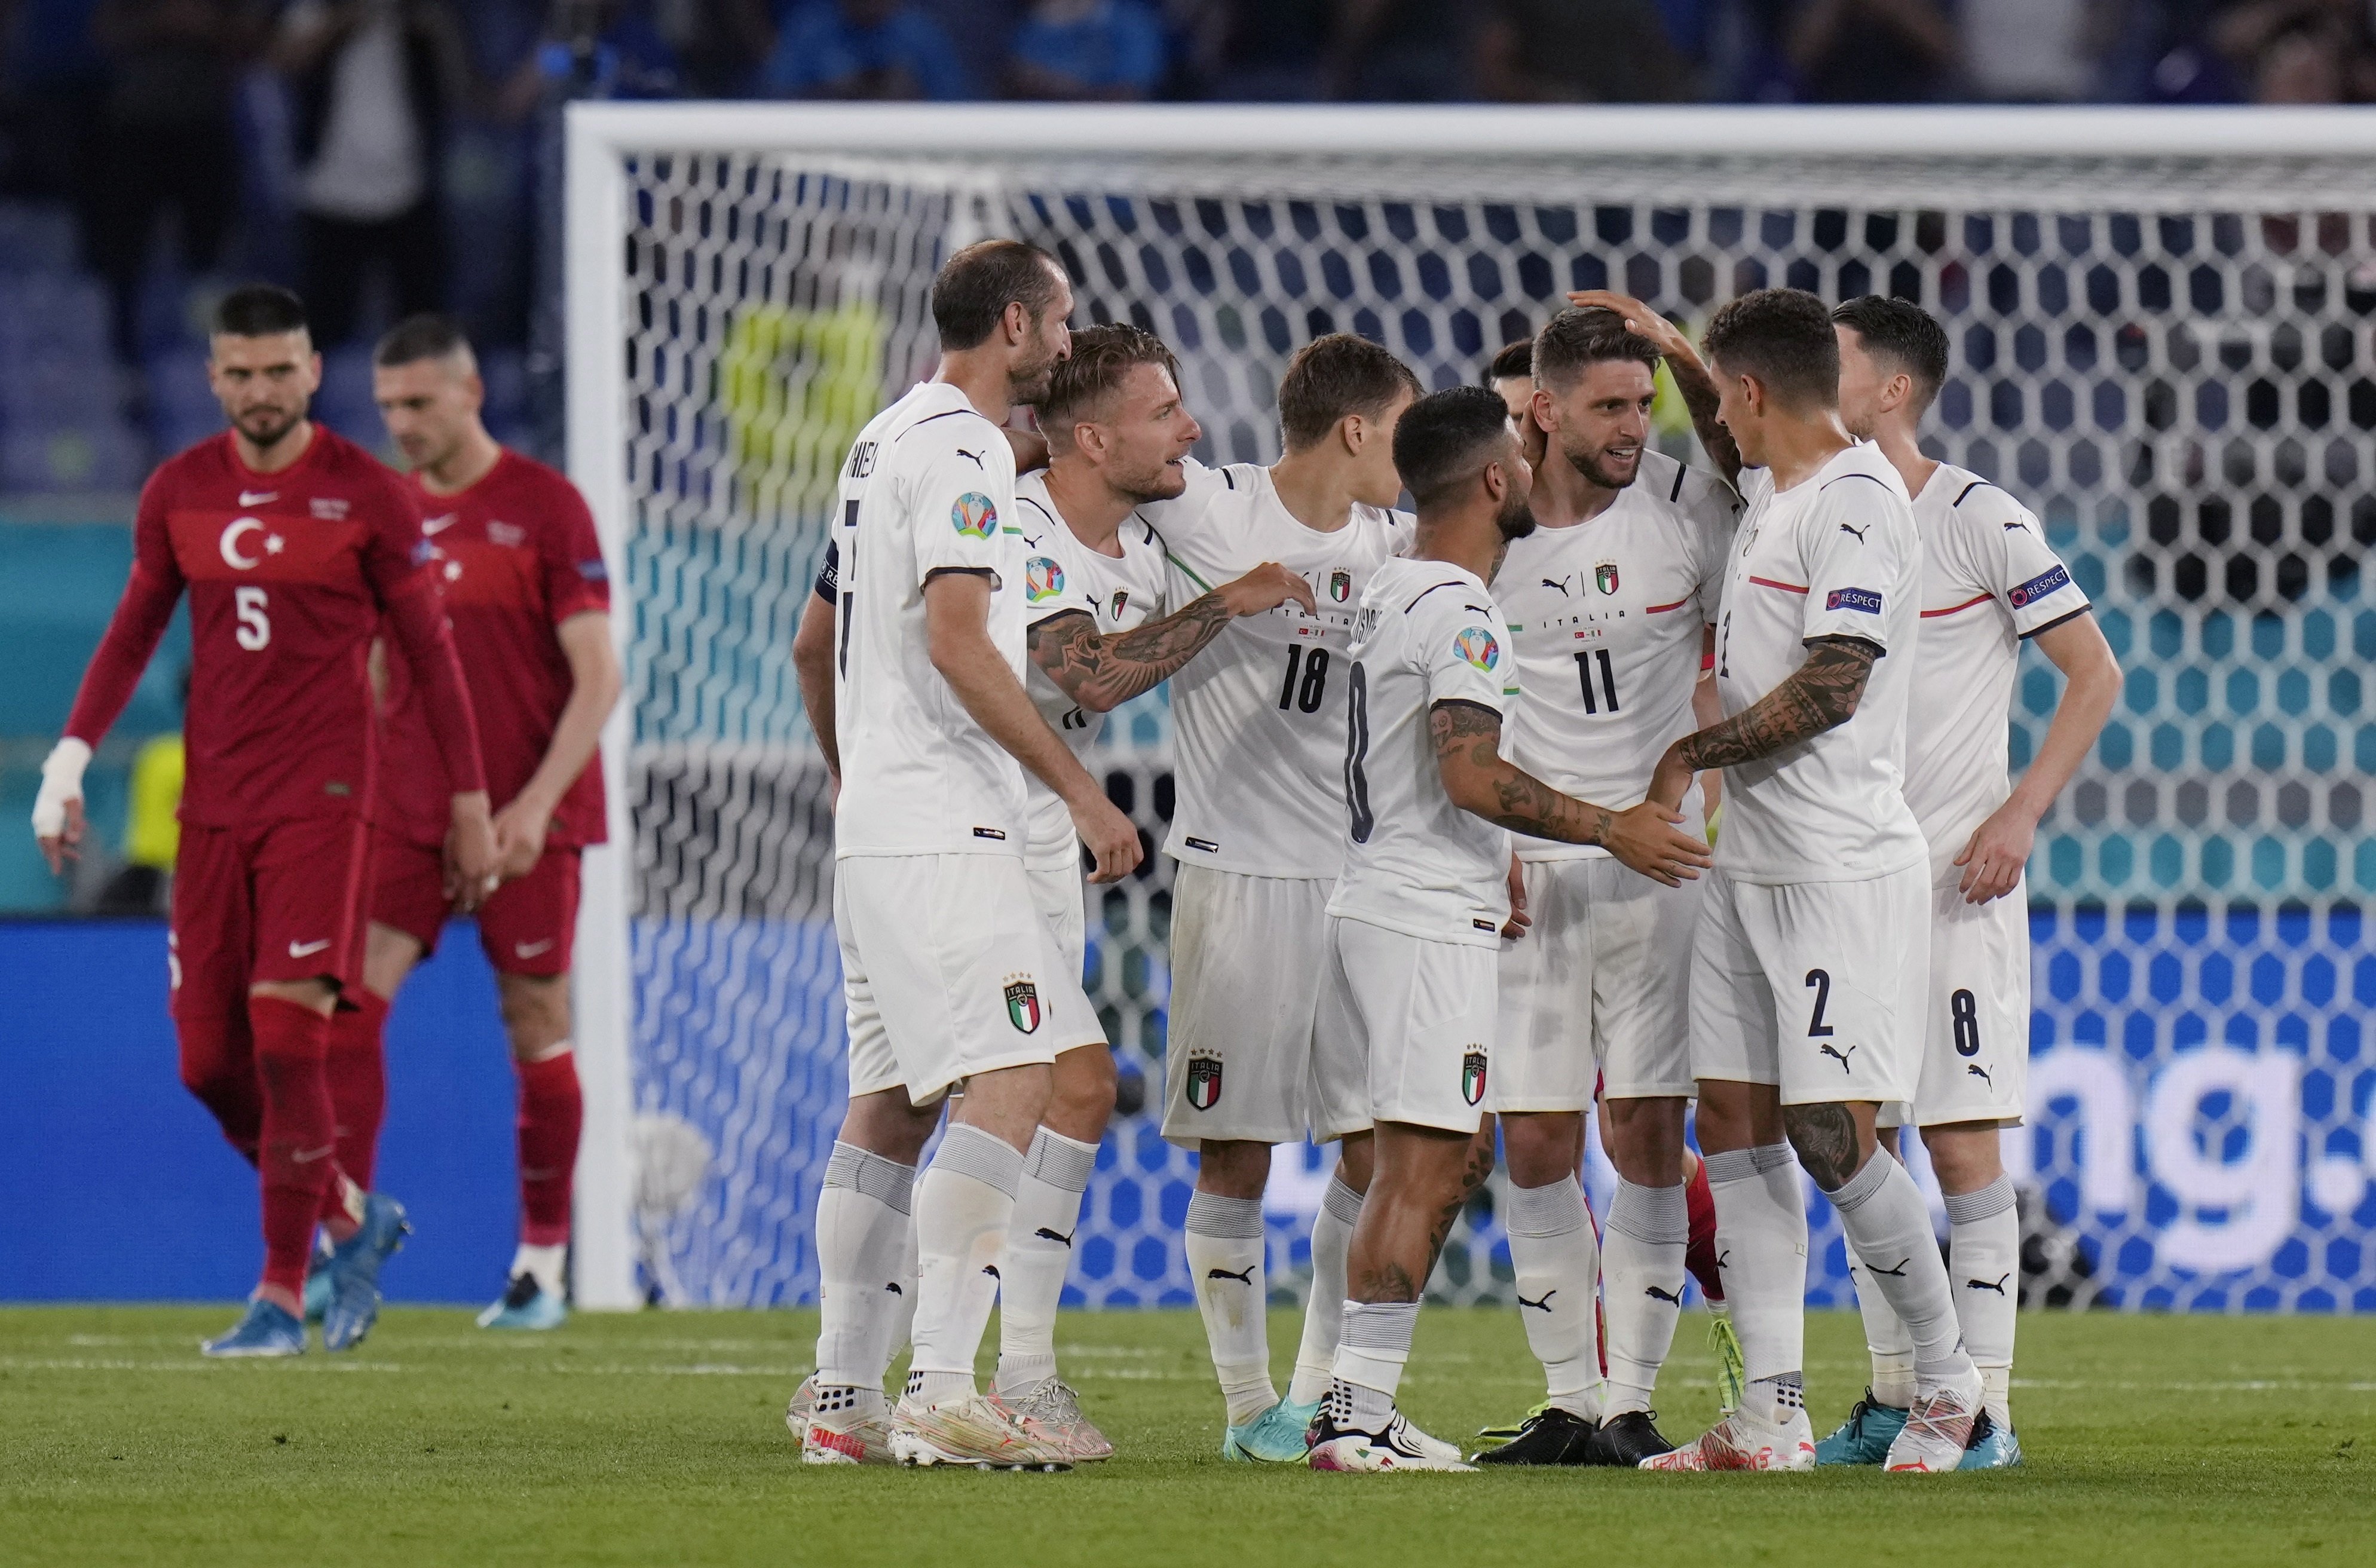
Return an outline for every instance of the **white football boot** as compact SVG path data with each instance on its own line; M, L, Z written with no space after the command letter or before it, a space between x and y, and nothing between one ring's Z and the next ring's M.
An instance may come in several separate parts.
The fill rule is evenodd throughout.
M1932 1392L1918 1397L1885 1458L1884 1468L1891 1473L1940 1473L1960 1468L1967 1449L1989 1432L1984 1411L1984 1382L1976 1369L1962 1378L1942 1381Z

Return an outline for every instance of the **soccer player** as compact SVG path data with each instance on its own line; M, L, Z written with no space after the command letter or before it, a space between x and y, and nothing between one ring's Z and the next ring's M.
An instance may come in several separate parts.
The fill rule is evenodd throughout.
M1331 888L1341 862L1346 651L1355 609L1371 574L1409 538L1392 450L1394 424L1420 390L1413 374L1384 348L1347 333L1309 342L1291 358L1277 392L1285 453L1275 466L1188 467L1184 493L1139 512L1161 532L1184 598L1275 560L1313 585L1313 610L1297 601L1227 625L1209 650L1174 680L1176 809L1164 849L1176 860L1164 1136L1201 1154L1185 1227L1185 1253L1227 1408L1222 1454L1231 1460L1301 1463L1304 1433L1332 1375L1346 1250L1370 1172L1368 1088L1358 1061L1326 1061L1314 1045ZM1274 1146L1306 1136L1343 1142L1312 1236L1313 1284L1293 1378L1283 1402L1270 1377L1263 1199Z
M564 1265L582 1105L571 1047L569 981L582 847L605 841L604 787L596 756L600 731L622 686L608 619L608 576L590 514L576 488L561 473L497 444L481 422L483 390L469 343L450 318L423 315L400 323L374 350L374 394L391 437L412 467L410 479L479 724L504 883L477 911L480 943L493 968L517 1079L517 1142L522 1230L505 1291L478 1319L482 1327L551 1329L565 1318ZM384 1104L382 1032L391 1001L412 968L433 953L454 905L439 873L439 805L446 789L418 685L401 654L388 651L386 799L374 834L371 909L361 985L332 1026L330 1082L343 1167L368 1186Z
M1981 1379L1962 1345L1947 1279L1919 1190L1897 1160L1875 1157L1874 1122L1882 1103L1910 1097L1919 1059L1927 956L1927 848L1901 788L1923 553L1902 481L1877 448L1853 440L1838 418L1839 354L1826 306L1802 291L1769 288L1738 298L1717 312L1705 335L1725 424L1743 458L1747 509L1728 561L1715 648L1725 720L1676 741L1656 766L1648 799L1675 805L1700 768L1725 767L1727 815L1693 942L1690 993L1698 1128L1729 1261L1728 1297L1751 1379L1738 1406L1698 1440L1643 1463L1657 1469L1805 1469L1816 1459L1803 1399L1803 1308L1808 1230L1792 1152L1836 1206L1851 1251L1885 1291L1914 1338L1918 1399L1886 1461L1892 1471L1953 1470L1981 1428Z
M1949 1272L1966 1346L1984 1378L1990 1432L1963 1458L1966 1469L2020 1464L2008 1401L2020 1277L2020 1229L2014 1190L2002 1164L2001 1131L2023 1119L2029 1036L2029 937L2022 880L2038 821L2092 748L2120 691L2122 674L2082 591L2045 540L2039 519L2001 487L1920 452L1918 427L1948 373L1948 337L1934 318L1908 302L1867 295L1832 312L1841 353L1840 410L1849 433L1876 444L1904 481L1923 540L1922 629L1914 662L1904 791L1930 849L1930 948L1923 1048L1911 1111L1943 1191L1951 1229ZM1871 1277L1853 1268L1873 1362L1873 1381L1845 1425L1817 1444L1818 1464L1881 1464L1917 1396L1908 1332ZM2009 715L2022 641L2032 639L2069 681L2035 760L2016 789L2008 766ZM1895 1105L1883 1111L1884 1125L1905 1118Z
M1024 564L1012 453L999 427L1015 402L1038 400L1067 350L1071 289L1054 258L1022 242L993 239L960 250L941 267L932 297L943 353L936 374L869 422L846 462L834 532L837 559L835 753L844 786L838 796L836 905L850 1034L849 1105L818 1203L821 1328L803 1459L1064 1468L1075 1455L1063 1435L977 1389L973 1371L1028 1158L1051 1095L1051 1062L1063 1046L1050 1017L1087 1004L1055 993L1080 988L1033 900L1022 857L1028 824L1025 767L1062 799L1102 883L1126 875L1140 859L1136 830L1035 709L1024 687ZM896 1410L885 1410L882 1384L898 1320L882 1286L902 1277L911 1206L917 1253L911 1372ZM913 1169L949 1088L965 1087L929 1171Z
M1504 711L1517 692L1509 630L1488 588L1512 542L1532 531L1531 474L1502 399L1487 388L1454 387L1416 400L1395 432L1394 459L1420 510L1410 554L1377 567L1361 599L1346 675L1345 861L1331 897L1320 1033L1326 1050L1363 1065L1374 1129L1375 1171L1350 1240L1341 1334L1325 1401L1308 1431L1310 1464L1316 1469L1365 1472L1468 1468L1402 1417L1395 1400L1435 1251L1467 1193L1465 1174L1495 1058L1498 956L1510 914L1511 831L1610 849L1629 865L1672 886L1709 862L1705 840L1676 829L1681 814L1644 802L1622 813L1578 800L1538 780L1500 754Z
M443 877L461 908L474 908L496 879L496 849L471 710L437 596L419 514L400 481L367 453L305 417L321 373L300 301L284 290L258 284L226 294L212 320L208 379L232 427L161 464L141 493L130 581L77 693L63 738L44 766L33 827L54 870L83 834L81 776L92 750L122 710L185 588L192 603L193 660L186 727L188 760L168 941L182 1078L261 1178L263 1277L239 1324L203 1347L209 1356L286 1356L304 1351L302 1298L317 1217L333 1243L323 1342L333 1351L357 1344L376 1320L379 1268L407 1230L401 1205L360 1187L340 1170L325 1066L332 1012L360 980L377 744L365 659L383 624L421 678L424 713L449 790Z
M1513 420L1523 420L1531 409L1535 386L1533 375L1535 339L1527 337L1507 344L1494 354L1485 372L1483 385L1503 398Z
M1684 1182L1684 1107L1693 1093L1683 952L1698 913L1698 882L1669 887L1627 870L1603 848L1527 838L1517 847L1529 932L1502 951L1499 1053L1490 1107L1498 1115L1512 1186L1507 1221L1520 1318L1547 1377L1547 1401L1508 1444L1478 1455L1482 1464L1635 1464L1669 1448L1650 1412L1652 1393L1676 1325L1690 1229ZM1608 307L1562 311L1534 341L1529 416L1548 444L1532 495L1538 529L1512 544L1495 598L1506 609L1524 698L1505 723L1505 753L1515 766L1569 794L1634 806L1665 747L1693 729L1704 644L1715 613L1738 503L1728 484L1647 447L1661 348ZM1621 1180L1598 1249L1578 1174L1597 1082L1605 1111L1604 1144ZM1609 1376L1605 1394L1596 1334L1595 1282L1604 1273ZM1687 798L1686 831L1705 836L1697 790Z

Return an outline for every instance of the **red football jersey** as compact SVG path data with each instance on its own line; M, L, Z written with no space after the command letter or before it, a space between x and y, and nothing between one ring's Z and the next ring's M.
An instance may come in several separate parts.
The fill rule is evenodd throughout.
M300 460L271 475L244 467L227 431L161 464L144 488L136 517L134 581L118 615L141 662L174 598L186 589L192 612L193 664L185 729L188 762L181 819L220 828L319 814L365 812L371 805L376 749L366 658L386 608L427 564L418 510L403 481L361 447L317 424ZM67 732L103 731L122 705L101 666L123 662L103 645Z
M498 810L516 796L538 769L574 686L556 630L576 613L609 609L607 576L591 514L575 486L560 472L507 448L484 478L453 496L431 493L414 475L406 481L421 512L478 725L490 797ZM401 656L390 646L385 821L421 843L441 843L449 820L449 792L415 683L407 677ZM564 795L552 816L547 842L559 848L596 844L606 839L605 797L599 754Z

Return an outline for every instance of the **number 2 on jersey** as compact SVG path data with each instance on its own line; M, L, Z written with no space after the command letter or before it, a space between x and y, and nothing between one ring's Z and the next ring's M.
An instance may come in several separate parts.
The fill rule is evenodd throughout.
M1596 659L1607 710L1612 716L1620 711L1610 655L1606 648L1578 651L1574 656L1578 665L1582 698L1586 715L1597 715L1602 711L1595 694L1594 669Z
M1277 705L1280 711L1295 709L1307 714L1316 712L1323 704L1330 655L1325 647L1313 647L1308 650L1301 644L1289 647L1286 671Z

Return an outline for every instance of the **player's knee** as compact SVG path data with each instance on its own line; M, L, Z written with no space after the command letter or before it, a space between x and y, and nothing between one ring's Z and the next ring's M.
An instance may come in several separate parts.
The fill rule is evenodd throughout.
M906 1165L915 1165L938 1122L944 1101L937 1099L921 1108L913 1105L904 1090L896 1088L851 1098L838 1140Z
M2003 1174L2001 1138L1993 1123L1928 1128L1922 1130L1924 1146L1942 1191L1954 1194L1971 1193L1987 1186Z
M1268 1145L1236 1140L1206 1140L1200 1145L1197 1189L1222 1196L1258 1199L1265 1190L1270 1169L1272 1150Z
M572 1027L566 976L533 977L505 974L499 977L499 997L502 1016L515 1059L528 1063L546 1057L569 1039Z
M1067 1051L1055 1059L1049 1107L1043 1121L1060 1134L1082 1141L1091 1141L1101 1134L1115 1108L1118 1076L1111 1051L1101 1044Z
M1503 1153L1511 1181L1520 1187L1531 1188L1550 1185L1576 1173L1580 1161L1582 1129L1580 1115L1565 1113L1505 1115L1500 1119Z
M1869 1134L1860 1139L1855 1118L1847 1106L1835 1102L1784 1106L1782 1115L1785 1131L1799 1160L1819 1188L1826 1192L1835 1191L1853 1176L1872 1146Z

